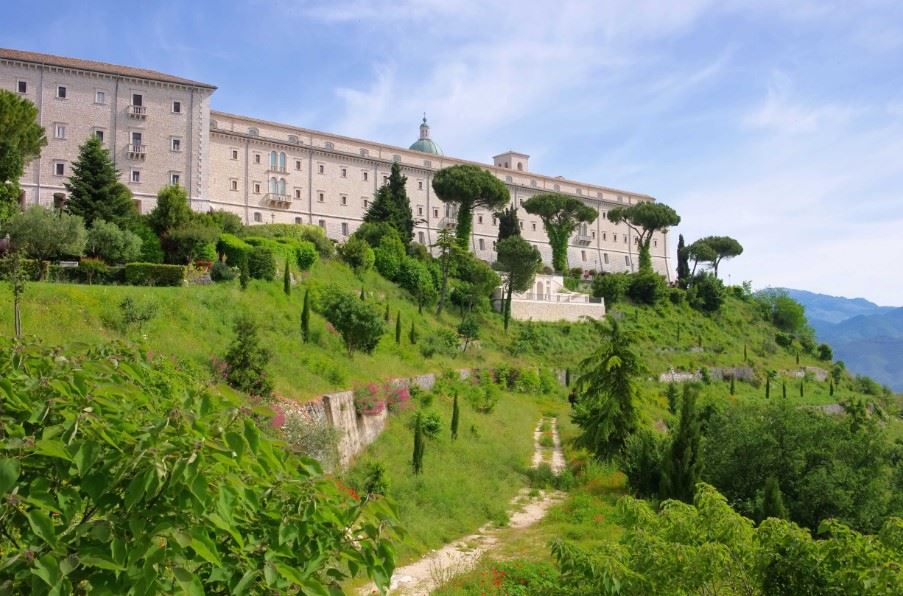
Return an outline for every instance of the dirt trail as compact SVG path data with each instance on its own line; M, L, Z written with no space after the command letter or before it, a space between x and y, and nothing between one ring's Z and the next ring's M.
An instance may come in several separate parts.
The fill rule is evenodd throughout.
M425 596L457 575L473 569L480 558L498 544L500 528L487 524L475 532L428 554L417 561L395 570L391 582L389 594L401 596ZM541 491L532 498L529 490L523 489L512 501L508 524L505 530L526 528L542 519L550 507L563 499L565 493ZM557 427L557 419L545 418L540 420L534 431L534 452L532 463L534 468L544 463L549 465L556 475L566 468ZM552 439L552 448L543 447L541 443L543 421L548 423ZM379 593L372 584L359 590L357 594L364 596Z

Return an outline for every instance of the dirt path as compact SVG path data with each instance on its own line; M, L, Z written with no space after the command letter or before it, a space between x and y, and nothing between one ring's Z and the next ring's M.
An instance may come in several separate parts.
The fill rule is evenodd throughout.
M388 594L402 596L425 596L457 575L471 570L482 556L498 544L501 529L488 524L471 534L430 553L414 563L395 569ZM526 528L542 519L550 507L563 499L564 493L540 491L538 495L531 497L529 489L523 489L512 501L509 513L509 523L504 529L509 531ZM532 463L534 468L544 463L549 465L556 475L566 467L557 427L557 421L553 418L543 418L534 429L534 452ZM552 441L552 447L543 447L541 443L544 421L548 426ZM379 593L372 584L357 591L362 596Z

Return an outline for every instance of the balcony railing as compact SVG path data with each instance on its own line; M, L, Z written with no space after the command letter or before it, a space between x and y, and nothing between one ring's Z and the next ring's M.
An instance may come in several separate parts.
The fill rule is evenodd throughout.
M292 200L290 195L274 193L267 193L264 197L264 203L270 206L285 208L290 207Z
M592 243L593 237L587 234L583 234L578 232L574 237L575 243L579 245L588 245Z
M145 106L129 105L128 108L128 116L135 118L144 119L147 114L147 109Z
M147 149L146 145L140 144L129 144L127 148L129 158L141 160L145 159Z
M287 168L284 166L282 166L271 165L267 168L267 172L274 173L279 173L283 174L287 173Z
M454 228L457 226L457 216L443 216L439 221L439 229Z

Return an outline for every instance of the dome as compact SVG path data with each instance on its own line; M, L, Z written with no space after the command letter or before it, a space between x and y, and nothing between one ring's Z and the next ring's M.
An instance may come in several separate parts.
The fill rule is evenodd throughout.
M427 122L425 114L420 127L420 138L408 148L411 150L437 155L444 155L438 144L431 139L429 133L429 126Z

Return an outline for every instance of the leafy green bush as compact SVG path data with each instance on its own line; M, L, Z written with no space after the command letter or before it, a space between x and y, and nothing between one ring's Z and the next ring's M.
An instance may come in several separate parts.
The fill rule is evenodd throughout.
M681 288L670 288L668 291L668 297L671 303L675 305L683 304L686 300L686 291Z
M233 267L222 261L217 260L211 268L210 273L211 280L215 282L226 282L234 280L238 275L238 271Z
M68 283L97 284L118 284L124 282L124 266L111 266L98 259L82 258L79 262L78 267L61 267L53 264L50 269L51 279L56 281Z
M621 454L621 468L627 478L628 485L635 496L646 497L657 497L659 493L659 483L661 478L663 462L668 442L664 436L650 429L644 429L629 435Z
M630 285L630 276L625 273L603 273L593 279L592 286L592 295L595 297L600 297L604 299L607 306L623 300Z
M376 306L362 301L354 295L343 291L335 287L330 287L324 292L319 301L323 315L342 337L350 356L355 351L370 353L375 349L381 337L385 333L386 329L382 314Z
M349 265L359 276L372 268L375 260L374 252L370 246L362 239L352 236L342 245L338 249L339 255L345 263Z
M436 331L426 336L419 344L421 354L426 358L431 358L437 355L451 357L455 356L458 352L458 338L454 333L446 329L439 329Z
M24 251L27 256L39 260L49 260L67 256L74 257L80 256L84 251L86 239L86 231L81 217L64 213L55 213L38 205L32 205L28 209L13 216L4 227L4 232L9 234L13 247Z
M152 286L181 286L185 278L186 272L186 267L181 265L173 265L142 263L129 263L125 265L125 282L129 285Z
M99 258L111 264L122 264L128 262L133 262L141 258L142 250L142 239L130 231L121 229L115 224L97 220L87 232L86 253Z
M419 306L428 305L434 302L438 296L438 291L433 277L428 266L424 263L411 257L405 257L401 262L398 275L396 279L397 283L411 294Z
M403 243L398 237L397 233L383 235L378 246L374 251L375 257L375 266L377 271L384 277L390 280L394 280L398 278L402 262L405 258L405 248ZM375 224L364 224L367 225L377 225Z
M318 226L302 224L265 224L243 228L246 235L260 238L281 239L288 239L298 241L307 241L314 244L320 256L324 258L330 258L336 253L333 241L328 238L323 229Z
M381 221L379 222L364 222L354 232L353 236L361 239L368 243L374 250L379 246L384 238L390 237L394 237L401 241L400 237L397 230L391 223Z
M223 256L228 264L235 267L240 267L241 262L246 262L252 246L240 238L231 234L224 233L220 235L216 248L218 253Z
M253 246L248 255L248 260L247 262L250 276L255 279L270 281L275 280L277 267L274 252L269 246Z
M213 393L164 359L153 362L117 346L105 346L82 354L7 342L0 343L0 377L5 399L0 416L0 513L4 530L0 536L0 584L8 594L137 593L339 593L339 583L351 573L363 572L385 587L394 567L391 514L381 500L359 501L322 473L316 461L297 456L287 457L281 444L257 426L273 415L268 409L246 404L234 392Z
M129 229L141 239L142 244L140 257L135 260L148 263L164 263L165 256L160 239L144 218L133 221Z
M627 294L635 303L642 304L651 305L655 304L664 298L667 288L664 278L660 275L652 271L643 271L631 275Z
M695 309L709 313L713 313L719 311L725 300L726 292L722 281L711 274L705 273L699 273L692 279L690 288L687 293L687 299L690 305Z
M295 248L295 260L299 269L302 271L307 271L316 263L319 257L316 247L312 242L306 241L298 241Z

